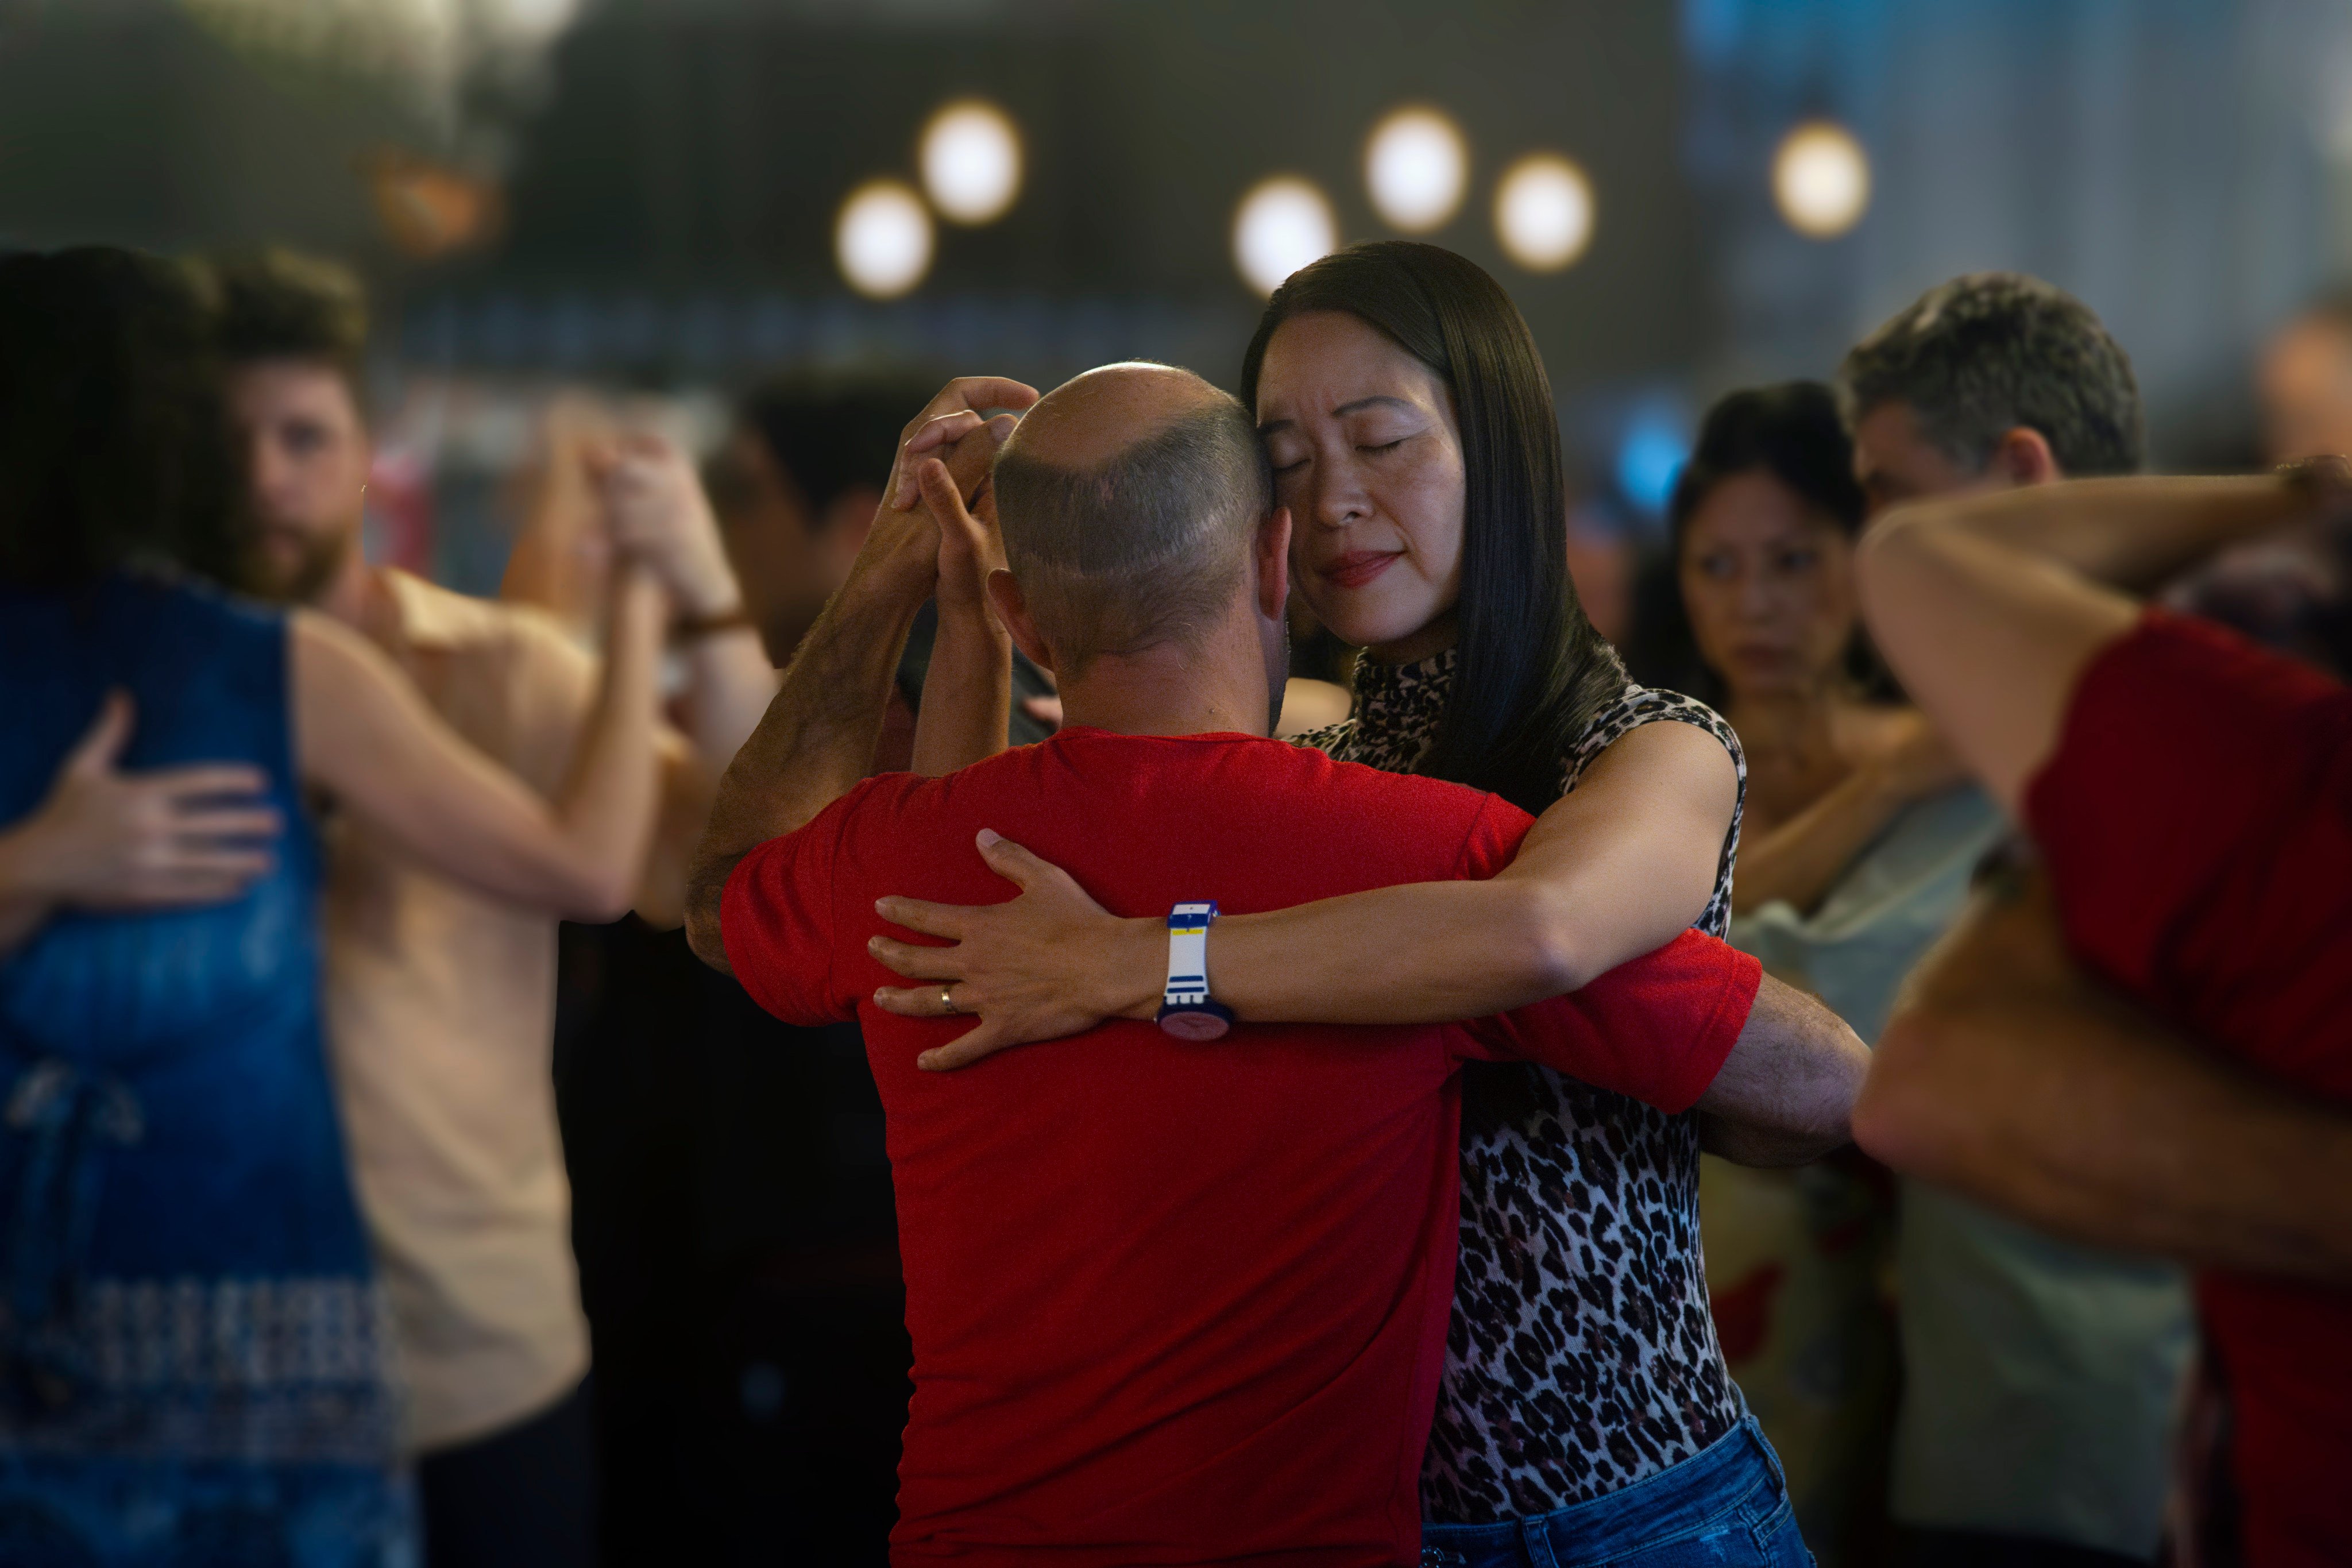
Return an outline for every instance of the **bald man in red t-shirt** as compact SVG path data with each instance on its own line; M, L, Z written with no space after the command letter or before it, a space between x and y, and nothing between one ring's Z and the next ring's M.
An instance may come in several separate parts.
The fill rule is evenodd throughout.
M916 1360L893 1560L1034 1563L1407 1563L1419 1560L1418 1481L1453 1292L1460 1061L1522 1056L1675 1111L1698 1106L1816 1150L1841 1142L1860 1046L1824 1009L1760 985L1753 961L1695 932L1567 997L1476 1023L1357 1028L1243 1023L1213 1039L1215 974L1170 972L1186 1004L1164 1026L1114 1020L1073 1041L1009 1051L959 1073L926 1072L918 1058L960 1033L956 1019L882 1014L871 995L897 979L868 954L886 893L974 903L1010 896L975 851L979 831L996 827L1051 858L1120 913L1171 916L1172 960L1206 921L1180 905L1255 911L1398 882L1489 877L1509 860L1531 819L1499 798L1438 781L1373 772L1266 739L1282 683L1289 514L1276 508L1255 432L1240 404L1183 371L1133 364L1090 373L1036 404L997 471L1009 561L988 588L1018 642L1058 674L1068 722L1057 736L934 780L902 774L859 782L907 623L925 597L978 574L939 570L942 548L987 550L947 468L922 465L923 512L884 511L854 576L811 635L768 716L730 769L695 871L688 936L773 1012L798 1022L858 1016L887 1113ZM962 384L941 395L964 421L1004 389ZM1773 1051L1804 1070L1749 1071Z
M2208 1507L2255 1568L2352 1563L2352 691L2324 673L2204 622L2146 609L2121 590L2158 584L2214 550L2301 520L2326 558L2347 559L2347 471L2332 460L2267 479L2107 479L1939 501L1894 513L1866 539L1858 564L1864 605L1879 647L1941 732L2034 839L2042 870L2011 875L1926 973L1882 1037L1855 1124L1863 1146L1896 1167L1947 1183L2053 1230L2199 1265L2200 1310L2231 1415L2225 1475L2237 1506Z

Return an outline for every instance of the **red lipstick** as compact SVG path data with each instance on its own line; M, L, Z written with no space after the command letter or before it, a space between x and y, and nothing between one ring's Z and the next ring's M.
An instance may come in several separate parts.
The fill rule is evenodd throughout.
M1372 582L1401 556L1402 552L1354 551L1339 556L1318 567L1318 574L1335 585L1345 588L1360 587Z

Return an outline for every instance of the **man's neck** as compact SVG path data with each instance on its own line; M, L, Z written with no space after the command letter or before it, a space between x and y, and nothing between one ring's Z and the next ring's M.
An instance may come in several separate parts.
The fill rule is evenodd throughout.
M346 554L341 565L309 606L355 629L389 649L398 639L397 605L379 569L368 563L355 546Z
M1268 705L1264 674L1255 666L1171 643L1133 654L1097 656L1080 675L1061 684L1066 725L1095 728L1120 734L1174 736L1234 732L1261 736L1267 732Z

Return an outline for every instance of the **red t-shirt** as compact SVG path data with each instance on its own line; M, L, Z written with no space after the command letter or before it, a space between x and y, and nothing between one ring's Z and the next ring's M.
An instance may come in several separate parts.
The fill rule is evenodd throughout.
M2210 624L2152 611L2137 629L2095 658L2074 693L2057 752L2029 789L2026 813L2047 865L2069 939L2084 961L2207 1042L2272 1077L2332 1100L2352 1100L2352 689ZM2243 1505L2248 1561L2257 1566L2352 1562L2352 1295L2297 1282L2215 1271L2199 1279L2200 1303L2231 1394L2236 1421L2232 1468Z
M915 1363L893 1561L1094 1563L1406 1563L1419 1557L1418 1472L1433 1407L1455 1262L1458 1100L1451 1079L1462 1058L1517 1053L1680 1110L1703 1091L1734 1043L1759 984L1753 960L1693 934L1567 998L1475 1025L1366 1028L1243 1024L1223 1041L1187 1045L1145 1022L1112 1021L1074 1040L1015 1048L959 1073L924 1074L914 1058L970 1027L965 1019L899 1019L870 1005L875 987L902 983L865 953L884 893L984 904L1013 894L978 858L973 836L990 826L1058 864L1114 913L1161 916L1177 902L1214 899L1227 914L1259 911L1399 882L1490 876L1508 861L1531 819L1500 799L1247 736L1125 737L1079 727L937 781L892 774L866 781L800 831L756 848L724 893L723 938L733 970L762 1006L796 1024L858 1017L887 1112Z

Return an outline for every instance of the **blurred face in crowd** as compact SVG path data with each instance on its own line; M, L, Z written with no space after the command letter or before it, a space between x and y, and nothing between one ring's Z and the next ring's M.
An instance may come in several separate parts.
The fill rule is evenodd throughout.
M1678 566L1682 595L1700 654L1730 688L1735 700L1809 695L1837 676L1856 627L1858 612L1853 573L1853 544L1837 525L1767 470L1753 468L1718 482L1695 510L1685 529Z
M1890 508L1910 500L1999 486L2001 478L1987 470L1969 470L1921 433L1916 414L1908 404L1892 400L1872 408L1853 426L1855 475L1864 497L1867 516L1874 518Z
M867 532L882 494L873 486L851 486L820 511L811 509L799 486L784 473L766 441L754 429L736 428L712 468L712 501L719 519L729 556L741 586L747 610L759 628L772 663L782 666L830 598L845 581Z
M1368 323L1343 312L1318 311L1295 316L1276 331L1264 355L1255 412L1275 473L1277 502L1293 513L1292 579L1316 616L1340 638L1391 663L1420 658L1451 646L1455 639L1465 502L1465 471L1451 395L1436 374Z
M2286 463L2317 456L2352 454L2352 328L2328 318L2313 316L2292 322L2268 344L2258 368L2257 382L2264 453L2271 463Z
M254 564L259 591L284 602L310 602L324 590L357 547L371 454L369 439L350 384L339 369L321 362L288 359L258 361L236 366L229 375L230 405L246 454L256 534Z

